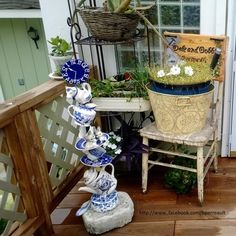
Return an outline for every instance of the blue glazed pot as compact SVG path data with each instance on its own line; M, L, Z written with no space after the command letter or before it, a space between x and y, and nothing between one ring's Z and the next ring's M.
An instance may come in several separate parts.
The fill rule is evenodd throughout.
M192 95L205 93L210 91L211 87L211 82L209 81L203 83L191 85L169 85L156 82L152 81L149 88L153 91L166 94L177 95Z

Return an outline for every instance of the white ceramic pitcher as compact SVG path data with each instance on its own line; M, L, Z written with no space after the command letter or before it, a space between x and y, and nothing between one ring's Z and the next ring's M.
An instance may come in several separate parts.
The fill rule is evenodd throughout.
M102 168L99 173L97 172L95 168L92 168L84 172L85 187L80 187L79 190L80 190L96 194L104 195L109 194L115 191L117 184L117 180L114 176L114 167L113 165L109 163L108 165L102 167ZM111 174L106 171L105 172L105 168L108 166L112 166L112 170Z
M87 103L92 99L91 86L87 83L82 83L81 86L81 88L76 87L72 87L66 86L66 89L67 99L72 99L76 101L81 104L83 104Z

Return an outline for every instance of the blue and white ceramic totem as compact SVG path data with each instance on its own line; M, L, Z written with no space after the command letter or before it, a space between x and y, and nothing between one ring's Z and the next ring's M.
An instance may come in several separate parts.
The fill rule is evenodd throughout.
M84 153L84 155L80 160L82 164L91 167L84 174L84 180L85 186L80 188L79 191L85 191L93 194L87 202L83 203L79 210L76 213L77 216L82 216L86 230L92 234L100 234L113 229L121 227L128 223L132 220L134 209L133 203L127 192L116 192L117 181L114 175L114 167L111 163L113 159L112 157L106 154L106 150L102 147L110 138L108 134L101 131L100 127L96 127L92 125L96 115L96 105L90 102L92 98L91 87L87 82L89 69L88 65L83 61L79 59L67 62L62 68L62 75L69 85L66 88L66 98L74 104L69 105L67 109L69 114L73 119L75 124L79 126L79 134L75 146L76 149ZM107 173L106 167L111 167L111 173Z
M81 159L81 161L84 165L92 167L84 173L85 187L81 187L79 190L92 193L91 199L87 202L83 204L76 214L78 216L82 215L90 208L96 212L105 212L113 209L117 206L118 200L118 196L116 190L117 181L114 175L114 167L111 163L112 159L101 146L109 140L109 135L101 131L100 127L95 127L91 125L96 115L96 110L95 112L96 105L90 102L92 98L91 87L87 82L89 75L89 66L83 61L79 59L69 61L63 66L61 71L64 78L71 86L66 86L66 98L69 100L74 101L75 105L73 104L69 105L67 109L69 114L73 119L76 125L80 126L80 134L74 147L85 154ZM112 173L111 174L105 171L106 166L110 165L112 169ZM97 170L98 167L100 171Z

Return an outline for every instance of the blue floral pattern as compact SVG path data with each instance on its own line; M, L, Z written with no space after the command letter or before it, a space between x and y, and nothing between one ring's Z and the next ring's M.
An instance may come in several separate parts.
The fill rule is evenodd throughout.
M87 155L84 156L80 159L81 163L82 163L87 166L91 167L95 167L104 166L112 162L112 157L106 154L104 154L96 160L94 161L90 160L87 156Z

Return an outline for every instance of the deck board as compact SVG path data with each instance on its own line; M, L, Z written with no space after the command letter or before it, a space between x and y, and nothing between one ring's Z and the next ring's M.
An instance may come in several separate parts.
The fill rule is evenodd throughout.
M136 222L128 224L126 227L115 229L109 232L102 234L105 236L120 236L124 235L135 236L141 236L145 235L152 236L173 236L174 228L174 221L166 221L162 222L150 222L146 223L142 222ZM56 235L59 236L69 235L72 236L78 236L78 235L82 236L89 235L84 229L81 225L69 225L65 226L59 225L54 227Z
M148 185L148 191L145 195L141 191L141 174L128 173L127 175L120 175L118 178L118 190L127 192L134 202L135 210L133 221L129 224L122 228L116 229L109 232L103 235L158 235L176 235L180 236L211 235L224 235L231 236L235 235L236 225L236 159L228 159L224 158L219 160L219 170L216 174L211 170L205 182L205 198L203 207L200 207L197 198L197 194L196 187L190 194L178 195L174 192L166 188L163 183L163 173L165 169L155 166L150 173ZM56 235L89 235L84 228L82 218L74 216L77 210L83 202L89 199L91 195L87 193L78 193L78 188L84 184L81 180L72 190L57 208L53 218L63 210L68 214L58 223L54 223L54 228Z
M198 235L205 236L231 236L235 235L236 229L236 220L198 220L196 221L187 221L189 222L183 221L178 221L176 222L175 235L178 236L200 236Z

